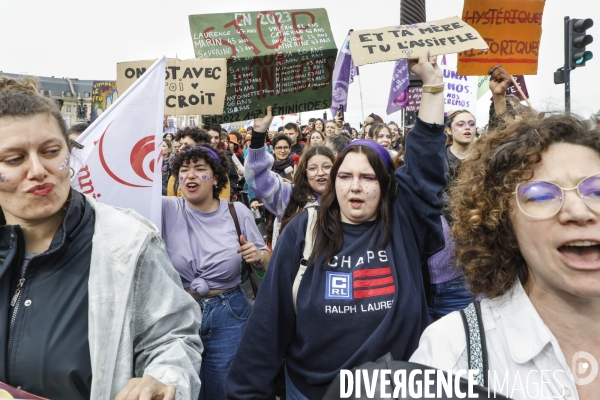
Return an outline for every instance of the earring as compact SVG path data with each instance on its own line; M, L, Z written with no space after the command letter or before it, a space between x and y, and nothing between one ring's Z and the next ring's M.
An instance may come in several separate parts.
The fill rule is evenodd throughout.
M70 177L73 178L75 174L75 172L73 168L71 167L69 167L69 168L71 172Z

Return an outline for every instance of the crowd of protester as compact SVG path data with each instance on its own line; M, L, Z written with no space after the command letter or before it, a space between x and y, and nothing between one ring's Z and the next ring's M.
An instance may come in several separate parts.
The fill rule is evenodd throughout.
M527 376L533 370L568 371L552 380L525 383L542 395L594 399L600 383L578 384L576 363L568 364L581 350L600 358L598 339L600 295L600 135L596 127L572 115L539 113L504 95L512 77L500 65L492 69L490 83L493 96L488 127L479 132L475 118L467 109L444 113L443 76L435 57L425 52L409 66L425 85L415 126L403 127L370 113L358 131L343 121L342 112L329 121L311 118L306 126L291 122L271 132L271 107L247 129L227 132L219 125L185 127L162 138L162 230L135 213L101 204L71 188L70 152L87 126L67 127L54 103L37 92L34 82L0 78L0 316L7 328L0 330L0 381L38 395L56 399L322 399L341 369L353 369L390 353L392 358L452 371L477 369L477 383L508 395L507 389L487 374ZM254 303L243 285L261 279ZM243 274L245 264L258 274Z

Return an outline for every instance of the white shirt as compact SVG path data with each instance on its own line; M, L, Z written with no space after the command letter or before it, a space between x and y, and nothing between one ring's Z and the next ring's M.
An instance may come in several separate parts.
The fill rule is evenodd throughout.
M481 303L489 369L487 386L492 390L515 399L558 399L575 400L579 399L572 373L557 340L540 317L520 283L517 283L511 292L494 299L484 299ZM468 352L464 326L460 313L456 311L444 317L427 328L420 339L419 347L409 361L444 370L451 370L455 373L459 370L468 370Z

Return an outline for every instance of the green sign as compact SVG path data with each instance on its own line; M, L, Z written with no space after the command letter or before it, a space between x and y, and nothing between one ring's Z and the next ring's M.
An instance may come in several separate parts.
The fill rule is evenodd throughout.
M477 98L478 100L489 91L489 82L490 78L489 74L484 76L479 76L478 79L478 85Z
M273 105L273 115L291 114L330 108L332 95L332 77L337 51L325 9L269 11L195 15L190 15L189 20L196 58L228 58L227 91L223 115L203 117L205 123L216 124L253 119L264 115L267 105Z

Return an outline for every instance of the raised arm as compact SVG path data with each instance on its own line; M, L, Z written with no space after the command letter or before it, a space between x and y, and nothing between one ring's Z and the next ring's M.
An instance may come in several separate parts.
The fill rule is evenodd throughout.
M444 133L444 90L436 91L443 88L443 74L437 63L437 56L430 57L428 51L422 54L419 60L411 60L410 64L413 72L422 78L424 85L424 90L419 111L419 118L407 136L404 159L405 165L395 171L395 179L398 184L398 193L395 206L397 214L409 220L418 246L422 254L426 255L440 248L443 244L443 235L440 221L441 209L443 202L443 190L446 184L444 173L444 154L446 137Z
M272 171L273 157L266 152L264 148L266 135L273 118L271 108L269 105L266 117L255 119L254 128L244 168L244 175L249 186L260 200L264 203L265 207L280 220L281 219L290 200L291 188L291 184L284 182L280 176Z

